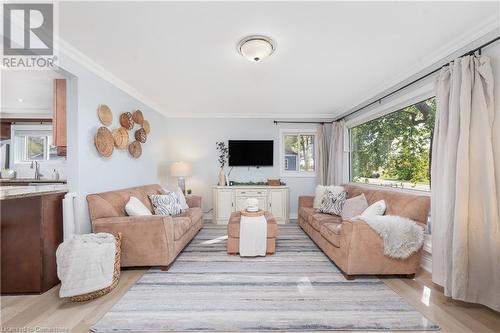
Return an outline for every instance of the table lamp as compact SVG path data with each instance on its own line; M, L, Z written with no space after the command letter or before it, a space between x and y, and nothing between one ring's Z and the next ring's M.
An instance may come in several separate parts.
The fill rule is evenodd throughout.
M181 190L184 194L186 194L185 187L185 177L190 176L192 173L192 169L191 164L184 162L175 162L171 165L170 170L170 172L172 177L178 177L178 185Z

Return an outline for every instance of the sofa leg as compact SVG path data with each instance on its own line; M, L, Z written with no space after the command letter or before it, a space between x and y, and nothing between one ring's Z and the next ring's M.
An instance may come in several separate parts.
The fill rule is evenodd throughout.
M170 267L170 265L166 265L168 266L160 266L160 270L163 271L168 271Z
M415 277L415 273L411 274L406 274L406 278L409 279L414 279Z
M342 273L344 276L346 280L353 280L356 278L352 275L349 275L343 272Z

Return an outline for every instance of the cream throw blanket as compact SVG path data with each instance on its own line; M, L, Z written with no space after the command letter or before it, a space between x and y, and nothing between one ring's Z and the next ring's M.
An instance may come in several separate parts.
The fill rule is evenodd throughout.
M266 256L267 238L267 222L265 216L252 217L242 216L240 222L240 231L239 250L240 256Z
M358 216L357 218L364 221L383 238L384 246L384 255L392 258L403 259L407 258L422 247L424 238L424 230L414 221L403 217L386 215L387 216L376 216L364 217Z
M112 284L116 248L114 235L106 233L99 233L95 234L75 235L72 238L62 243L58 248L56 252L57 262L57 272L58 276L61 281L61 287L59 293L59 297L69 297L83 294L106 288Z

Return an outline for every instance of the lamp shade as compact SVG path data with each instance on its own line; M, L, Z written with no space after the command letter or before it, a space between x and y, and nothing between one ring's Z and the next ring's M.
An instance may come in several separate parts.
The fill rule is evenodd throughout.
M190 176L192 172L192 167L190 163L184 162L175 162L171 165L170 170L171 176L176 177L183 177Z

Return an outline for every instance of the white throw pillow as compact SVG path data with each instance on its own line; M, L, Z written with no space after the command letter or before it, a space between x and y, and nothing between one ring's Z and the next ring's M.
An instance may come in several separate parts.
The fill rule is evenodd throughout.
M329 186L317 185L315 191L315 195L313 203L313 208L318 209L320 208L322 202L325 195L328 190L333 193L336 194L340 193L344 191L344 187L340 186L331 185Z
M364 194L363 193L357 196L346 200L344 204L342 209L341 216L343 220L348 220L363 213L369 206L367 202Z
M381 216L384 215L386 208L386 204L384 200L379 200L371 205L363 211L360 216L365 217Z
M157 195L155 194L149 196L153 206L155 215L162 215L171 216L179 214L183 211L179 203L179 198L175 192L169 192L166 194Z
M183 211L184 210L189 208L185 197L184 194L180 188L177 188L176 195L177 193L179 203Z
M151 211L137 198L132 196L129 199L129 200L125 206L125 210L129 216L148 216L152 215Z

